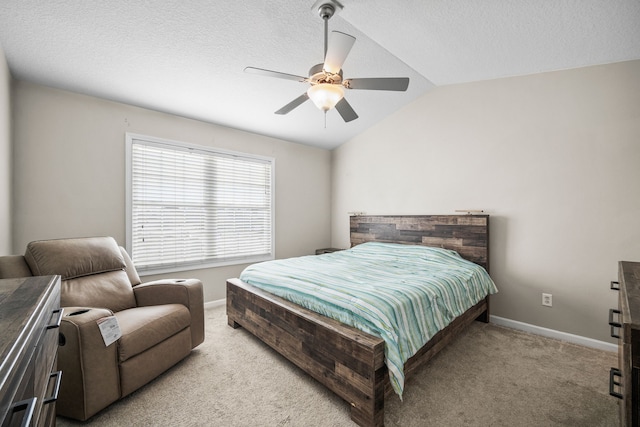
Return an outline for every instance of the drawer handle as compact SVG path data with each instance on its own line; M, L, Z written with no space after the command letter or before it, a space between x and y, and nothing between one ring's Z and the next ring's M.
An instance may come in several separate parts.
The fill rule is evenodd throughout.
M619 399L623 399L623 395L621 393L613 391L615 386L622 388L622 384L620 381L616 382L615 378L618 377L618 378L622 378L622 374L620 370L616 368L611 368L610 370L609 393L610 395Z
M58 313L58 318L56 322L52 324L47 325L46 329L48 330L51 329L59 328L63 317L63 309L57 309L52 312L52 316L53 318L53 314Z
M611 281L610 284L610 289L613 290L619 291L620 289L619 282L617 281Z
M619 310L613 309L609 309L609 319L608 321L609 325L617 327L621 327L622 325L621 323L617 322L614 321L613 318L616 313L618 315L622 312Z
M617 335L615 331L616 326L612 325L611 324L610 331L610 335L612 338L621 339L621 337L618 333Z
M620 335L615 333L615 328L621 328L622 324L613 320L614 315L616 314L620 315L620 310L613 309L609 309L609 316L608 323L610 326L610 336L614 338L621 339Z
M56 377L55 385L54 388L52 396L48 398L44 399L42 404L45 405L56 401L58 398L60 387L62 375L62 371L58 371L50 374L50 379L54 377Z
M26 427L30 425L33 414L36 406L37 396L32 398L17 402L12 406L12 413L20 412L21 411L25 411L22 420L20 424L21 427Z

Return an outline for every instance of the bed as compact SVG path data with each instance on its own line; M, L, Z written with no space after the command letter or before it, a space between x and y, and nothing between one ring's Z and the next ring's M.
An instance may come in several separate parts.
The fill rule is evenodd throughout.
M229 325L235 328L242 326L345 400L351 405L351 419L361 426L382 426L384 422L384 395L394 392L385 360L385 340L322 315L237 279L229 279L227 283L227 313ZM352 247L368 242L381 242L420 245L455 250L460 256L481 266L488 271L489 263L489 215L432 215L428 216L352 216L350 222ZM431 358L469 324L475 320L489 321L489 299L487 295L438 332L403 365L405 378Z

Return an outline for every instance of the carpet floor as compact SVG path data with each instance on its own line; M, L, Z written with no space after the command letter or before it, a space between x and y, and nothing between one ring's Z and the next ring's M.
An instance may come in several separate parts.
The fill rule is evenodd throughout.
M403 402L395 395L387 399L385 406L385 426L425 426L617 426L619 422L619 402L608 394L609 367L618 366L616 353L591 349L490 324L474 322L465 332L407 381ZM243 329L233 329L227 325L224 306L205 309L206 340L185 359L144 387L105 409L84 423L58 417L57 426L271 426L275 427L356 426L350 419L349 405Z

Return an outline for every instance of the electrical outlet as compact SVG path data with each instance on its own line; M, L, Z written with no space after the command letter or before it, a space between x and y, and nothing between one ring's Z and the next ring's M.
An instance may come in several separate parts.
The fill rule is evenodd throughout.
M542 293L542 305L545 306L552 307L552 294L546 293Z

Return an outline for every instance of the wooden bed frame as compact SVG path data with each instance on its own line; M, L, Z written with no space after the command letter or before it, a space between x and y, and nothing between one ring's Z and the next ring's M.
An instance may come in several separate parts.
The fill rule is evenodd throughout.
M228 324L234 328L243 327L349 403L353 421L362 426L384 426L384 394L393 393L384 361L384 343L382 339L311 311L236 279L228 279L227 284L227 308ZM369 241L380 241L441 247L458 251L461 256L483 266L488 272L489 262L489 215L431 215L427 216L353 216L350 221L352 246ZM405 379L416 369L424 364L450 342L467 326L475 320L489 322L489 297L486 297L438 333L405 364Z

